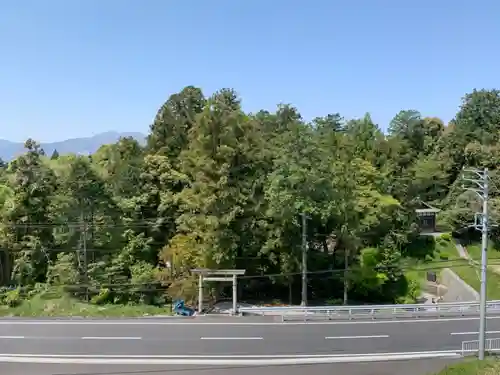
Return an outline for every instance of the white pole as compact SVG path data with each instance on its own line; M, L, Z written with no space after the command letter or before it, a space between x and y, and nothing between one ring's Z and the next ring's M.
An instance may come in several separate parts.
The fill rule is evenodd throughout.
M307 217L305 213L302 213L302 299L301 306L307 306L307 254L308 250L307 233Z
M201 314L203 307L203 276L200 272L199 277L199 281L198 300L198 313Z
M235 274L233 274L233 311L233 315L237 315L237 275Z
M488 169L486 168L483 176L484 180L483 184L483 204L482 227L482 240L481 263L481 277L480 300L480 318L479 341L479 359L483 360L485 356L485 345L486 319L487 285L487 259L488 237Z

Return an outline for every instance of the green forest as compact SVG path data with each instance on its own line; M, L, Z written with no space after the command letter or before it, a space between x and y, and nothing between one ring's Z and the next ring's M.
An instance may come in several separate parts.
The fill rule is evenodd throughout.
M0 174L0 278L5 302L12 305L50 287L95 304L166 304L173 298L195 301L197 293L197 278L189 271L194 268L245 268L239 290L239 300L300 302L302 242L302 215L307 215L309 298L316 301L390 303L415 301L419 283L409 271L409 264L438 263L447 259L429 239L420 237L415 210L423 201L441 210L437 223L443 232L451 233L470 224L481 205L475 194L463 189L462 168L466 167L491 168L490 212L494 220L499 208L496 167L500 159L500 90L474 90L457 101L457 114L448 124L436 117L425 117L413 108L399 111L389 124L375 124L368 113L358 119L346 119L336 111L306 122L294 106L279 104L274 112L246 113L235 90L225 88L208 97L198 88L189 86L170 96L154 117L145 145L129 137L103 146L93 155L47 155L35 139L25 141L26 152L10 162L2 162ZM224 286L213 285L214 298L224 297Z

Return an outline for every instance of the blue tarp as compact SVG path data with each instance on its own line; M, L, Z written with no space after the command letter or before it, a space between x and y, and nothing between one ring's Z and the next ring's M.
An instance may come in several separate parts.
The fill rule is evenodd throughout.
M186 306L184 300L175 300L173 304L173 311L176 315L187 316L192 316L195 314L195 310Z

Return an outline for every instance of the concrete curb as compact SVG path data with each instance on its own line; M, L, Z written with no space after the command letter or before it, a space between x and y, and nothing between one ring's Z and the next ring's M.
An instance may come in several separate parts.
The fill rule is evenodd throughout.
M392 353L359 354L317 357L313 355L309 357L258 359L239 358L236 356L223 359L221 358L161 358L155 357L149 358L129 356L128 358L108 356L82 357L75 356L71 357L67 357L54 355L16 355L0 354L0 363L61 364L88 364L117 365L195 365L218 366L230 365L235 366L257 366L318 364L341 363L378 362L399 361L417 359L454 358L462 358L461 354L456 351L447 352L443 351L441 352Z

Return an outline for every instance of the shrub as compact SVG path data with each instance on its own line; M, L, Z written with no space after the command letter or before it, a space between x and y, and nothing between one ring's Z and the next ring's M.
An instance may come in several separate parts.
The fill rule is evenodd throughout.
M10 307L15 307L19 306L22 302L22 298L21 291L18 287L17 289L10 290L5 292L4 293L2 297L3 303L9 306Z
M452 240L452 236L451 233L445 233L441 234L439 238L443 240L448 242Z
M101 305L111 302L112 294L110 290L107 288L104 288L100 289L99 293L93 297L92 296L91 302L92 304Z

